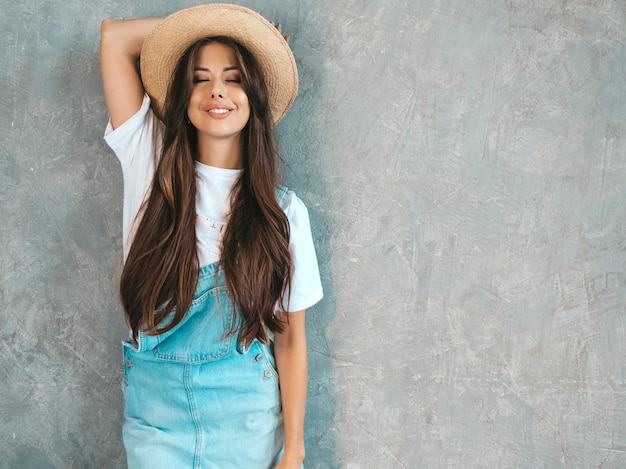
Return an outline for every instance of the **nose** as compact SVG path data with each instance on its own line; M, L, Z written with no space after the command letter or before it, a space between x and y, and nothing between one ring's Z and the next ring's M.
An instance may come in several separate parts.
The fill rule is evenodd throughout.
M210 87L211 97L214 98L223 98L223 92L221 88L221 83L217 80L213 80L211 83L211 89Z

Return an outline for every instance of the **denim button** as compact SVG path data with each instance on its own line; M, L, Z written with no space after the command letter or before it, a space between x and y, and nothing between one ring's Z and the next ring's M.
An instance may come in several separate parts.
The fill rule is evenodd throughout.
M264 374L264 379L267 379L271 377L273 373L269 370L266 370Z
M254 362L258 362L262 360L263 358L263 354L259 354L254 358Z
M129 386L128 380L125 378L124 377L123 382L124 386L127 387Z
M132 368L133 366L132 361L130 359L126 359L126 365L128 368Z

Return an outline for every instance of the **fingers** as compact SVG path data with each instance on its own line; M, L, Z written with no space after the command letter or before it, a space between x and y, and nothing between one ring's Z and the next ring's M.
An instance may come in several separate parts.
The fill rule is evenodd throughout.
M282 27L280 23L275 23L272 20L271 24L281 33L282 36ZM283 35L283 37L288 43L289 37L288 35Z

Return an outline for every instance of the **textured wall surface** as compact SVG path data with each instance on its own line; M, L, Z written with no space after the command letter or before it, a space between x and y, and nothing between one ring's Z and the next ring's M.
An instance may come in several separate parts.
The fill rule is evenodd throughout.
M626 468L626 224L626 3L622 0L343 0L251 0L241 2L282 23L297 57L301 78L300 98L279 128L287 164L286 181L309 206L326 296L308 315L311 375L307 420L307 468L554 468ZM121 439L120 340L127 334L115 293L121 264L121 171L101 137L107 120L99 76L98 55L99 22L106 17L161 16L194 3L182 1L97 2L90 0L0 1L0 432L0 468L124 468Z

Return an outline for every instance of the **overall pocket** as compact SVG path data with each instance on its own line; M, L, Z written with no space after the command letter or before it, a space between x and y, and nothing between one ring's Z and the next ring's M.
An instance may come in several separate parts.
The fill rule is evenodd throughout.
M171 334L163 334L163 336L155 336L158 342L152 351L157 359L170 361L200 363L217 360L227 357L231 352L236 341L236 335L229 335L234 319L234 313L231 301L224 287L217 287L209 290L194 300L184 319L176 327Z

